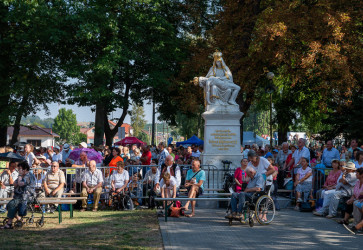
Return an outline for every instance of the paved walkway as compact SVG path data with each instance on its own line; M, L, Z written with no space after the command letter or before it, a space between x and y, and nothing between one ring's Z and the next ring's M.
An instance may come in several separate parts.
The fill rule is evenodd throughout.
M363 249L363 236L356 236L351 234L339 224L332 220L315 216L310 213L303 213L288 209L278 212L272 224L266 226L262 226L257 223L252 229L247 225L243 225L234 220L232 227L228 225L228 221L224 219L225 209L196 209L197 217L191 218L184 217L178 218L168 218L168 222L165 223L164 218L159 218L159 222L162 234L165 249L273 249L345 249Z

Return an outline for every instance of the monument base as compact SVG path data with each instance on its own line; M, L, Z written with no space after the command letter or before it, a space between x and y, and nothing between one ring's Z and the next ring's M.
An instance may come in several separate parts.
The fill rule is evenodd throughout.
M204 138L204 147L203 152L201 155L201 160L203 165L213 165L219 170L224 170L222 161L228 161L232 162L230 165L231 169L235 169L240 166L240 162L242 158L240 139L240 118L242 117L243 113L239 111L238 105L208 105L205 112L202 115L205 121ZM209 184L215 188L221 188L223 184L224 172L219 171L218 180L216 177L213 185Z

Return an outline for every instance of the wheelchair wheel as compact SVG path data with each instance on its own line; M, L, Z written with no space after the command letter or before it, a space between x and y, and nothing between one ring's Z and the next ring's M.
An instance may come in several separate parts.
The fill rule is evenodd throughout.
M126 210L134 210L134 205L132 200L130 196L126 195L125 195L122 200L123 205L123 209Z
M266 225L270 224L273 220L275 215L275 205L271 197L267 196L268 195L263 195L257 200L255 208L255 213L257 221L262 225Z
M6 217L3 221L3 225L5 226L8 222L9 219L7 218Z
M40 219L36 222L36 226L39 227L43 227L45 223L46 222L42 219Z

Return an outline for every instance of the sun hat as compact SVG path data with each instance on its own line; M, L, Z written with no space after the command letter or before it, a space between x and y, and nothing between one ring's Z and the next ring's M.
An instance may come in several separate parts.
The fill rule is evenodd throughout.
M70 148L69 144L66 143L63 145L63 149L66 150Z
M82 142L78 145L80 145L84 148L87 148L87 143L86 142Z
M348 162L345 168L349 170L356 170L355 164L352 162Z

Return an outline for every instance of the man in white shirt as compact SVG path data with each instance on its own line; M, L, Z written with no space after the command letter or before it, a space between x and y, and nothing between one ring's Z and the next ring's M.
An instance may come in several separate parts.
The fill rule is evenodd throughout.
M173 164L173 160L172 156L168 155L165 160L165 163L158 169L155 180L155 188L156 190L159 186L160 188L159 182L161 181L161 177L165 174L164 173L168 172L170 175L175 177L177 182L177 189L180 185L181 181L181 174L180 167L175 164Z
M89 194L93 194L94 198L93 210L92 211L96 212L98 208L98 205L100 197L102 190L103 179L102 172L98 169L96 169L96 163L93 159L89 164L88 170L85 171L82 181L82 188L81 197L88 197ZM82 200L82 207L81 212L85 211L87 206L87 200Z
M301 137L298 141L298 148L294 153L292 156L292 159L287 167L287 169L291 169L289 168L293 165L294 168L297 168L300 164L301 158L303 157L308 159L310 163L310 153L309 149L305 147L306 140L302 138Z
M117 163L117 171L113 171L113 173L111 177L111 183L112 191L118 193L119 193L127 187L129 180L129 175L128 171L125 171L124 168L124 162L121 161Z
M164 143L162 142L160 142L158 146L158 148L160 153L158 158L159 166L159 167L163 164L164 164L166 158L169 154L169 153L165 147Z

